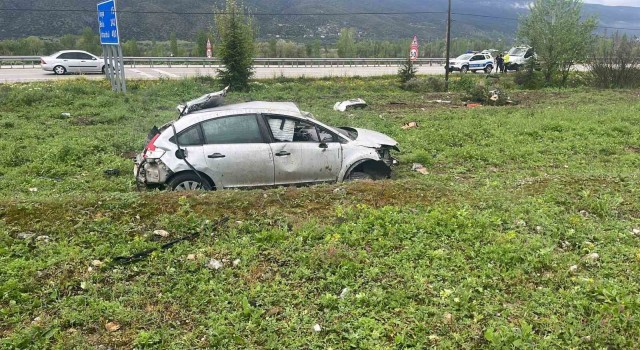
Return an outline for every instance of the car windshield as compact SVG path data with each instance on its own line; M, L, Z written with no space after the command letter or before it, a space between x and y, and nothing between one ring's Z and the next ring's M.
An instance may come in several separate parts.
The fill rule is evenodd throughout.
M458 60L469 60L472 56L472 54L464 54L459 56L455 59Z
M513 48L509 51L509 55L512 56L522 56L526 53L527 49L528 48Z
M346 129L347 128L342 128L336 127L338 128L333 128L342 135L345 136L351 140L356 140L357 136L357 134L356 132L352 132Z

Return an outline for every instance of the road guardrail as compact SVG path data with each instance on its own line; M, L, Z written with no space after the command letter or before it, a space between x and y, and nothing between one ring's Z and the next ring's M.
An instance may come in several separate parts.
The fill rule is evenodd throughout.
M407 60L403 58L254 58L254 66L259 67L322 67L377 66L399 66ZM221 60L217 58L187 57L123 57L124 65L130 67L143 66L156 67L189 66L209 67L216 68L222 65ZM0 56L0 68L35 68L40 65L40 56ZM419 66L428 65L443 65L445 62L445 58L419 58L414 64Z

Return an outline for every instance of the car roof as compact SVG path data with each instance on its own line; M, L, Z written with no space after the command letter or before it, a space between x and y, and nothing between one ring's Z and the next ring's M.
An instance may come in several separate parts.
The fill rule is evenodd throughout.
M233 113L223 113L226 112L234 112L246 110L258 110L264 113L283 113L297 115L302 115L302 114L297 105L292 102L276 102L255 101L249 102L226 105L198 111L191 113L186 116L199 114L214 113L222 115L227 115Z
M92 54L86 51L80 50L62 50L57 52L56 52L51 55L53 55L65 53L78 52L90 54L92 55Z

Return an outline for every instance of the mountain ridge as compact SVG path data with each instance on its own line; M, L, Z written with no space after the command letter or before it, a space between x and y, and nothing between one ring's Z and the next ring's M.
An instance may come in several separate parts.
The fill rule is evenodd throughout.
M382 2L375 0L328 0L321 2L313 0L245 0L245 4L253 14L281 12L282 16L256 16L259 39L282 38L297 41L305 41L317 38L328 41L335 39L341 27L355 27L359 37L379 40L405 38L415 35L427 39L444 37L446 20L445 13L426 13L425 12L446 12L447 0L400 0ZM153 40L166 40L172 31L181 39L192 40L198 30L209 29L213 26L213 12L215 8L222 8L223 1L181 0L122 0L117 2L122 39ZM0 39L16 38L29 36L54 37L70 34L77 34L86 26L97 30L97 20L94 11L96 2L83 0L5 0L1 8L40 9L36 12L18 11L0 12L4 24L0 26ZM488 37L507 40L514 38L518 23L515 19L528 12L528 1L518 0L482 0L470 2L454 2L452 37ZM640 8L591 4L585 4L583 12L587 15L598 14L602 26L628 28L640 28ZM345 13L345 15L326 16L310 16L288 15L297 13ZM347 15L354 12L367 13L396 12L414 12L414 14L371 14ZM83 12L49 12L48 9L62 10L66 9L87 10ZM181 15L162 12L177 12L206 13L194 15ZM625 30L629 34L640 35L640 31ZM609 33L616 30L600 28L600 33L606 29ZM475 16L465 16L460 14L472 14Z

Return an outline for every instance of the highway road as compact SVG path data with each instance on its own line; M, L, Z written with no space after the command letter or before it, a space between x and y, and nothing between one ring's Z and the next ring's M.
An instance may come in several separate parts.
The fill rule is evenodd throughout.
M384 75L395 75L398 70L398 66L380 67L353 66L351 67L254 67L255 71L254 78L261 79L277 78L281 76L293 78L302 77L318 78L323 77L377 76ZM216 68L169 66L139 66L134 68L125 68L125 75L127 79L158 79L162 78L175 79L186 77L216 75ZM39 68L0 68L0 83L6 83L72 79L80 77L85 77L89 79L103 79L101 74L90 74L84 75L72 74L60 76L55 75L51 72L46 72ZM444 74L444 66L438 65L418 67L418 74Z

